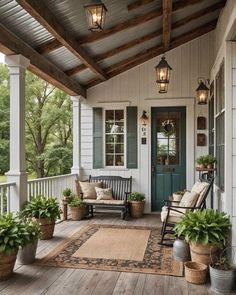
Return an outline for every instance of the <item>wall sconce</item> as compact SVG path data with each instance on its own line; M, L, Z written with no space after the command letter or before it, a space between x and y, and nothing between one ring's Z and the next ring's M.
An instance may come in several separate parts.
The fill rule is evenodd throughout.
M143 111L142 116L140 118L140 124L146 126L147 125L149 120L146 114L148 113L145 111Z
M107 9L105 5L100 1L102 0L91 0L86 4L84 5L84 9L85 9L88 27L89 30L93 32L100 31L102 31L104 26Z
M209 85L209 79L201 78L201 76L198 80L198 84L199 84L196 90L197 96L197 100L199 105L206 105L208 101L208 99L209 89L207 85Z

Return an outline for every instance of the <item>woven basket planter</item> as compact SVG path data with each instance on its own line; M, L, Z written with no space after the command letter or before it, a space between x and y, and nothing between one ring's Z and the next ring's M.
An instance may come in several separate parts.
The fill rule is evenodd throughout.
M40 218L35 220L39 223L42 233L41 241L42 240L47 240L52 238L53 236L55 225L55 220L51 220L47 218Z
M144 201L129 201L130 211L131 217L134 218L141 218L143 215L145 203Z
M200 244L196 244L190 243L191 260L195 262L202 263L208 266L210 264L215 262L218 254L219 249L217 246L213 246L209 244L205 245Z
M17 255L17 252L15 252L10 255L8 255L4 253L0 252L0 281L5 280L12 276L15 263Z
M203 284L206 282L208 270L208 266L202 263L200 263L189 261L190 262L185 262L185 277L188 282L195 284Z
M77 221L83 219L86 213L86 207L81 207L75 206L77 207L70 206L71 216L71 217L73 221Z

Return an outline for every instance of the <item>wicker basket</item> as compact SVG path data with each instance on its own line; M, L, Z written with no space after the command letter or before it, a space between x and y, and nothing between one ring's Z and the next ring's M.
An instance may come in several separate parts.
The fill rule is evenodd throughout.
M76 207L70 206L71 215L71 219L74 221L77 221L83 219L86 213L86 207L82 207L74 206Z
M42 233L41 241L42 240L47 240L52 238L53 236L55 225L55 220L51 220L47 218L39 218L41 219L36 219L40 226Z
M139 218L143 216L145 202L143 201L129 201L130 211L131 217L134 218Z
M185 263L185 277L188 282L195 284L203 284L206 282L208 270L208 266L202 263L199 263L190 261Z
M16 260L17 252L15 252L10 255L5 254L0 252L0 281L5 280L12 276L15 263Z
M216 261L219 250L219 248L210 244L205 245L199 244L190 243L191 260L195 262L202 263L206 265L208 265L215 262Z

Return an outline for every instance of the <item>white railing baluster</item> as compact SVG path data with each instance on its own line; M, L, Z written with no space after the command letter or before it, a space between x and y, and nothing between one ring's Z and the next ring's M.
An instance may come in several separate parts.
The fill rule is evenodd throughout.
M14 182L10 182L8 183L0 183L0 214L4 214L5 213L10 212L10 189L11 187L16 185L16 183Z

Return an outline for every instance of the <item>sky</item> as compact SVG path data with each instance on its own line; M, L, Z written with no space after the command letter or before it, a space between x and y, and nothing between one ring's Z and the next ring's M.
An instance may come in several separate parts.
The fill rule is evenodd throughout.
M4 56L0 51L0 63L4 63Z

